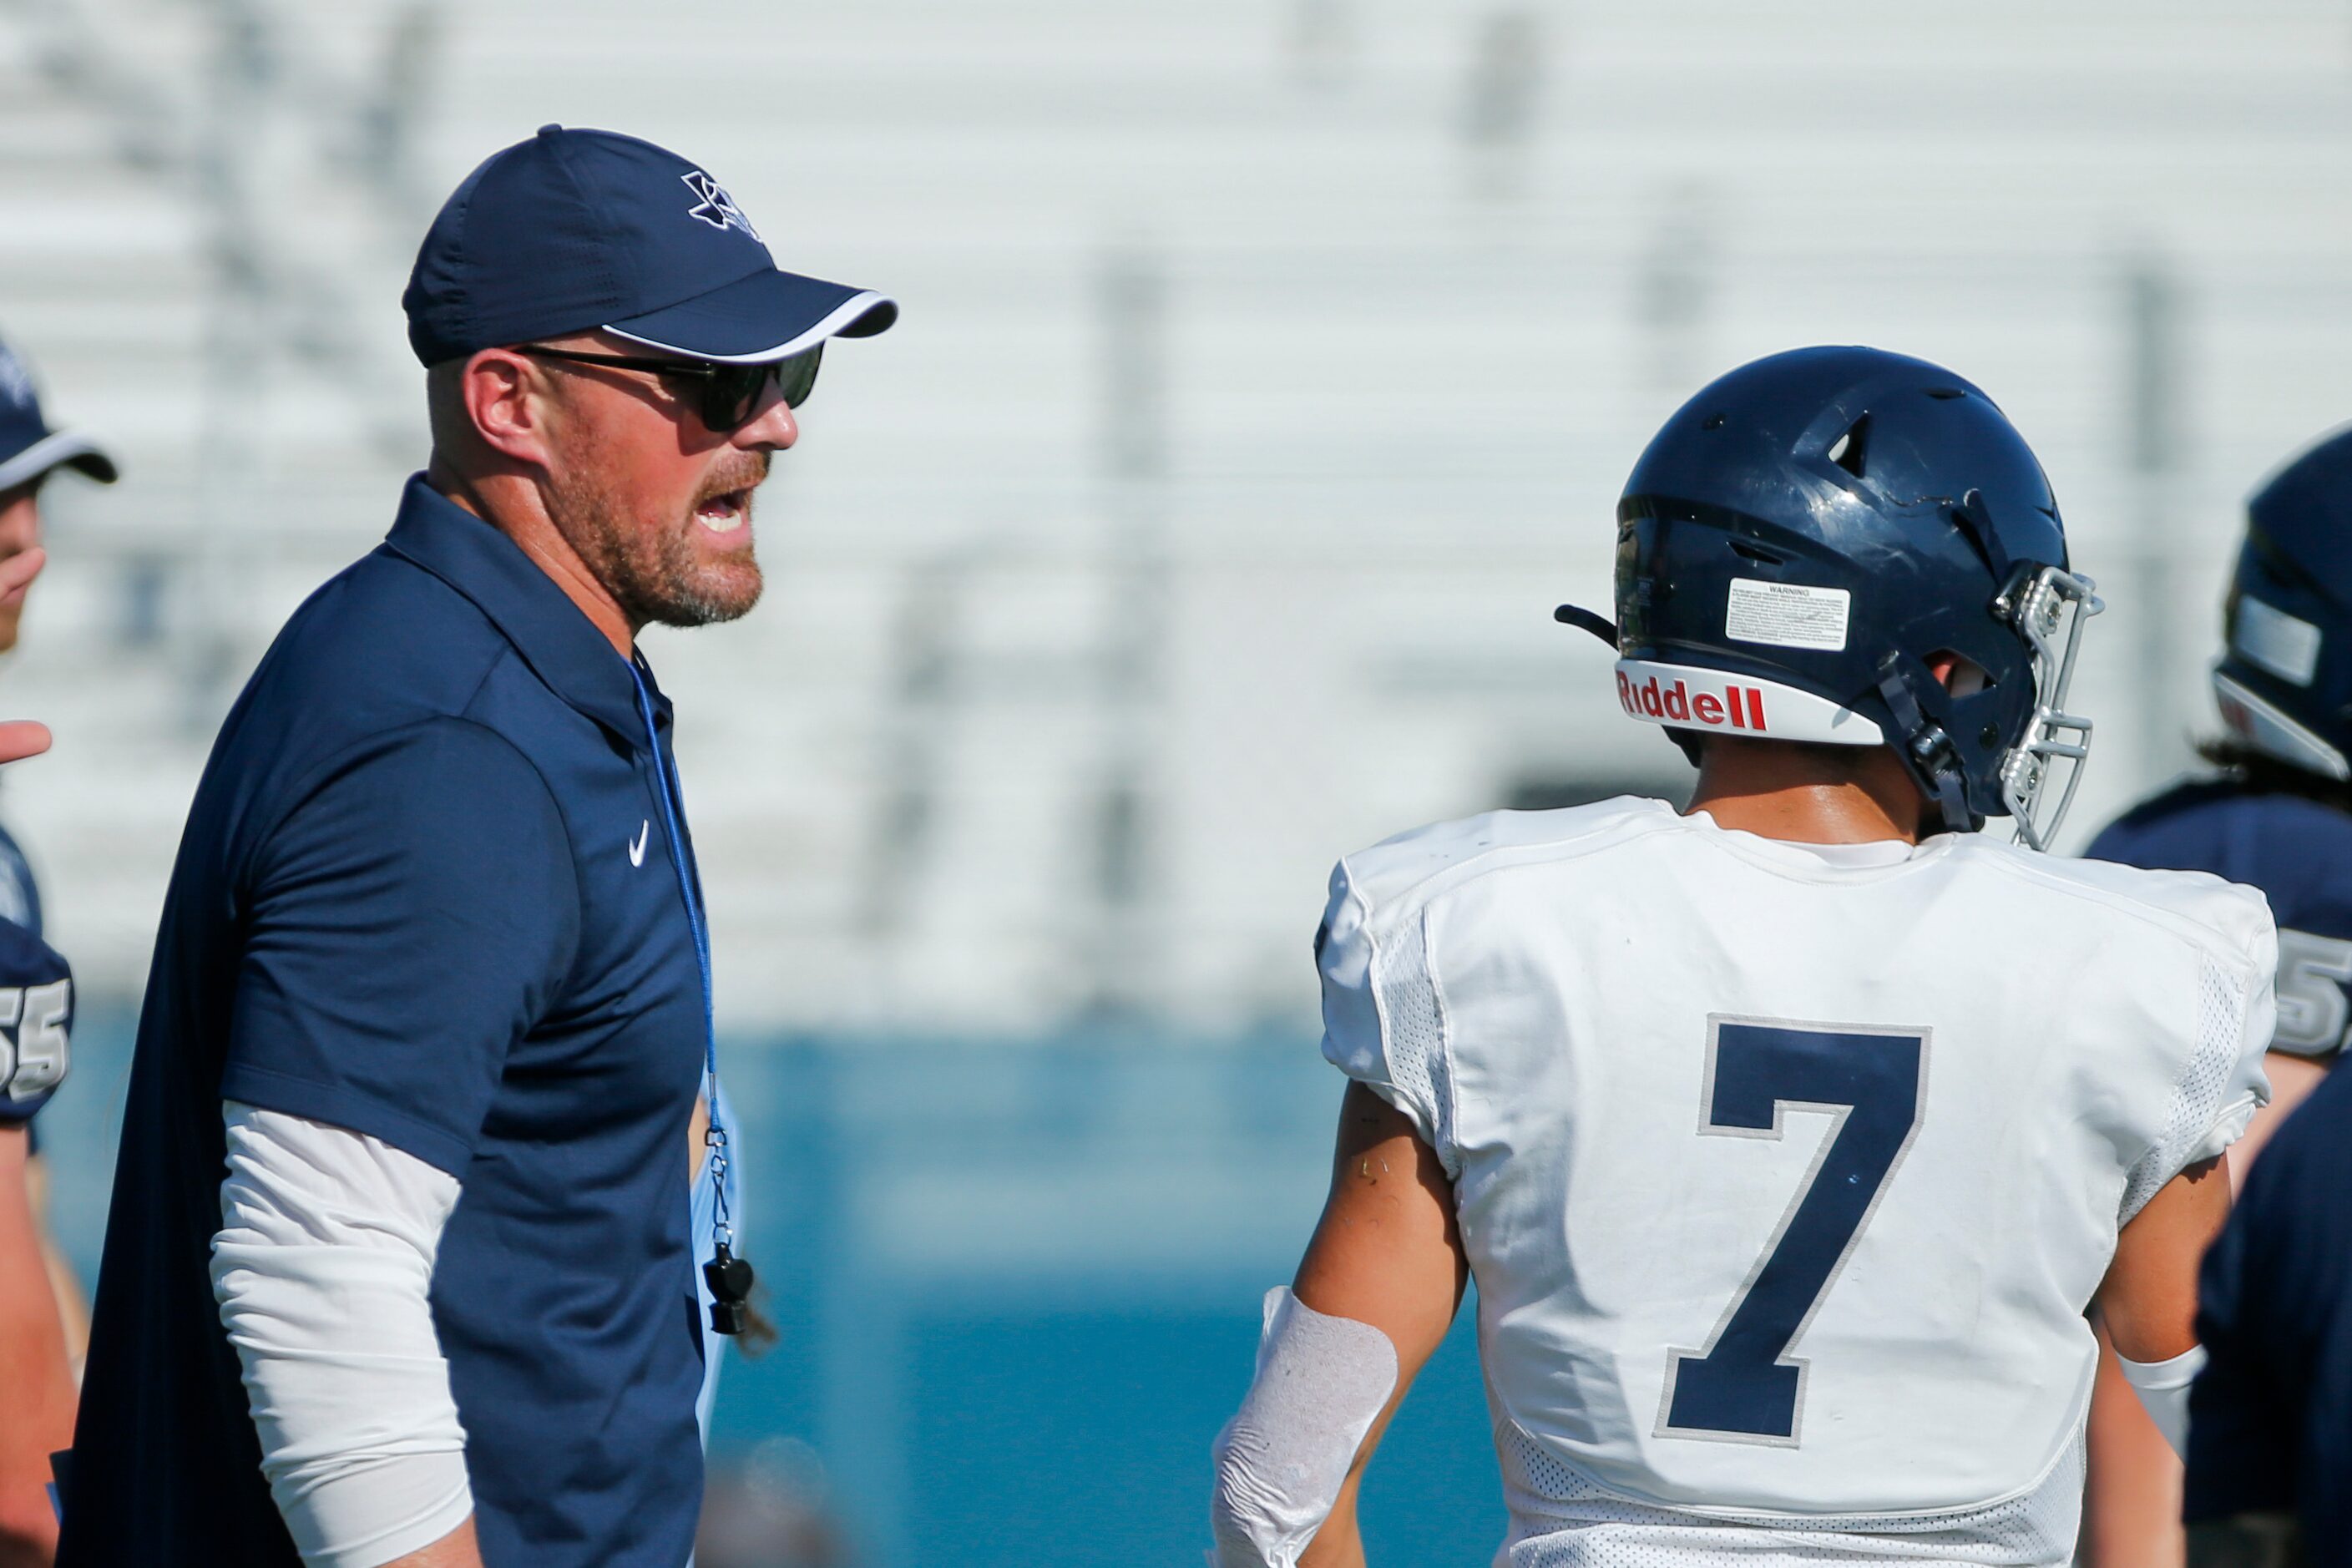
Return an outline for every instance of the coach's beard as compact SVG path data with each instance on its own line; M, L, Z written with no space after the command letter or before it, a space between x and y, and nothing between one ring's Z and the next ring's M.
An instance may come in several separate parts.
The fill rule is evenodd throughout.
M660 526L646 527L597 476L570 471L551 485L559 527L631 623L692 626L738 619L756 605L764 584L750 539L717 559L702 556L698 536L709 531L698 516L709 506L732 510L738 528L750 529L753 492L768 475L770 457L751 452L715 471L698 490L682 515Z

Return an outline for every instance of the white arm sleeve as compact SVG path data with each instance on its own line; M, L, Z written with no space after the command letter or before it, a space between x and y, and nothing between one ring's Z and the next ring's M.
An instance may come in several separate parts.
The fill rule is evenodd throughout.
M2185 1459L2189 1420L2189 1388L2208 1360L2204 1347L2197 1346L2180 1355L2161 1363L2143 1363L2117 1355L2119 1369L2177 1456Z
M222 1188L223 1226L213 1243L212 1278L224 1324L239 1357L270 1490L305 1563L331 1568L373 1568L431 1543L461 1525L472 1510L462 1431L427 1298L437 1244L461 1190L457 1179L371 1136L296 1116L225 1101L228 1173Z
M1266 1293L1255 1376L1239 1411L1220 1434L1213 1448L1215 1480L1211 1513L1214 1547L1207 1556L1208 1568L1292 1568L1328 1520L1364 1438L1396 1389L1400 1368L1393 1343L1383 1331L1364 1322L1317 1312L1283 1287Z

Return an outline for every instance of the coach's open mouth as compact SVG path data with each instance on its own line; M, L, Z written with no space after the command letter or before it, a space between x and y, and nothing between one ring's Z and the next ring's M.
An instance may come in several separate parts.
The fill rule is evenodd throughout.
M750 513L750 489L744 489L721 493L704 500L695 509L695 519L705 528L714 532L728 533L740 530L747 523Z

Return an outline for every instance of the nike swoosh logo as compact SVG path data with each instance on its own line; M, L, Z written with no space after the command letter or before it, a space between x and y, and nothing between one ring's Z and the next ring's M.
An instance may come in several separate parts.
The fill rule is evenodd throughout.
M649 832L649 820L641 820L641 830L635 840L629 847L630 861L634 868L642 866Z

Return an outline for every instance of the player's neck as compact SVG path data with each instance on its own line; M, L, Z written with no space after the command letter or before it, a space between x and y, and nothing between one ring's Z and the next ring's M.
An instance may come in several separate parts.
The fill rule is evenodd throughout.
M1710 738L1703 752L1698 781L1687 812L1705 811L1719 826L1778 839L1814 844L1848 844L1891 840L1916 844L1920 836L1923 800L1897 758L1886 748L1834 748L1769 742L1719 741Z

